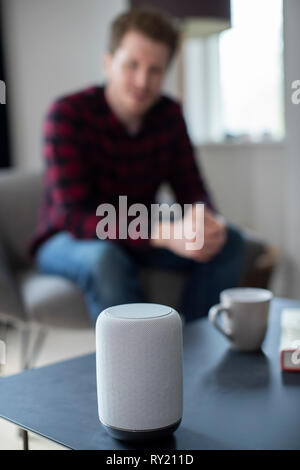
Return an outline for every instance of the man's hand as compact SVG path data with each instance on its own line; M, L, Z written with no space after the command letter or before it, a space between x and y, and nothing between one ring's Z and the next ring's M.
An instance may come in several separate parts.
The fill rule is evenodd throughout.
M226 241L226 226L224 218L222 216L213 214L214 213L205 207L204 214L204 244L201 250L191 250L191 258L199 262L208 262L221 251ZM196 213L194 204L191 209L187 214L186 217L192 217L193 223L193 229L196 227L195 222L195 217Z
M205 207L204 214L204 246L200 249L192 250L187 249L187 244L195 242L196 236L192 239L188 239L183 235L180 239L176 239L174 235L176 232L176 224L183 222L179 221L175 221L170 224L170 237L167 239L162 239L163 227L167 222L160 222L154 231L155 238L150 239L152 246L163 247L181 256L189 258L199 262L208 262L221 251L226 240L226 227L224 219L220 216L213 214L210 210ZM186 213L184 220L191 224L193 230L196 230L196 207L194 204L191 209Z

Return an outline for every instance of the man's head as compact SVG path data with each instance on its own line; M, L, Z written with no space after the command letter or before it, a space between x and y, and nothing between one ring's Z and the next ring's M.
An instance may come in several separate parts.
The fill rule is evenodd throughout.
M112 24L109 45L109 51L106 55L104 64L111 95L119 105L122 112L133 117L141 117L159 97L164 77L170 62L176 50L179 34L169 19L156 10L144 9L134 9L119 16Z

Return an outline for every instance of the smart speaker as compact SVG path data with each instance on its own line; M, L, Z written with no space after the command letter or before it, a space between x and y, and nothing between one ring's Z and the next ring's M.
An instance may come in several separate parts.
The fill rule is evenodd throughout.
M96 356L98 405L99 419L111 436L121 440L129 440L154 439L169 435L176 430L182 419L183 382L182 351L182 322L179 314L171 307L153 303L132 303L109 307L101 312L96 323Z

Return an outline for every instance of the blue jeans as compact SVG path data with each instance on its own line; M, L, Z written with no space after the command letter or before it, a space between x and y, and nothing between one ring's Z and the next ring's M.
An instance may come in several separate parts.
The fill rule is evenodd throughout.
M41 245L36 254L36 266L42 273L61 275L76 283L83 292L92 322L95 323L100 312L107 307L119 304L145 301L144 295L138 279L138 269L143 266L167 269L187 273L188 278L184 290L179 311L189 321L207 315L209 308L219 302L219 294L223 289L236 286L239 280L245 248L245 242L238 230L228 226L227 241L222 250L212 261L205 263L200 263L177 255L166 249L160 248L150 248L144 251L132 251L114 241L94 239L90 240L80 240L73 237L67 232L61 232L53 236Z

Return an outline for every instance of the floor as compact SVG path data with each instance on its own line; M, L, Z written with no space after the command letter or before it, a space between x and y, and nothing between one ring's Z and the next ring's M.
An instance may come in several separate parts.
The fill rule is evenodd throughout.
M80 331L76 330L56 329L52 329L48 334L36 364L36 367L38 367L83 354L94 352L95 348L94 334L93 330L86 330ZM14 328L8 328L5 333L0 328L0 340L5 337L6 349L6 358L5 365L1 366L1 376L11 375L17 373L21 370L21 360L20 333ZM0 418L0 450L22 450L22 442L18 427ZM29 446L30 450L64 450L65 448L30 432L29 437Z

